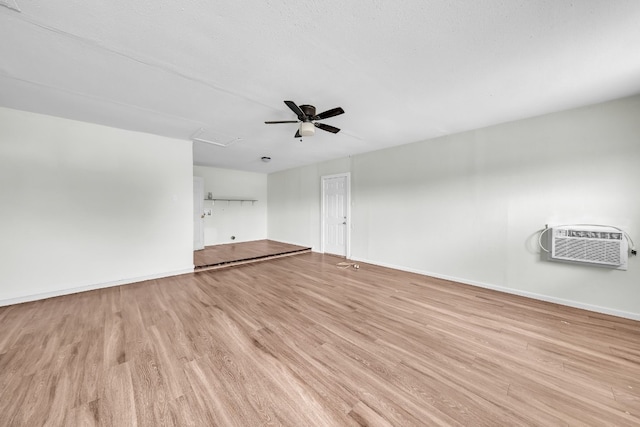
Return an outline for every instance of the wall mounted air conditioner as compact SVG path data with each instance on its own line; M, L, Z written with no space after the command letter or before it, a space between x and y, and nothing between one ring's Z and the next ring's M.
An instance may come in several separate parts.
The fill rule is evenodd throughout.
M628 256L628 243L623 233L620 229L604 226L558 226L547 230L548 240L548 261L554 261L580 263L598 266L609 267L622 270L627 270Z

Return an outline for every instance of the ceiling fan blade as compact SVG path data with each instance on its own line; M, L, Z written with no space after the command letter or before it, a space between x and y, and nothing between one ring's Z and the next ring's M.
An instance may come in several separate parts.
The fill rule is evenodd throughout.
M266 121L263 123L268 124L273 124L290 123L298 123L298 121Z
M292 101L284 101L284 102L297 116L299 120L305 120L308 118L307 117L303 111Z
M342 114L344 114L344 110L340 107L337 107L318 114L311 119L314 120L320 120L336 116Z
M301 138L301 136L299 132L299 130L297 130L295 136L294 134L294 138Z
M315 127L335 134L336 132L337 134L340 130L341 129L332 126L321 123L314 123Z

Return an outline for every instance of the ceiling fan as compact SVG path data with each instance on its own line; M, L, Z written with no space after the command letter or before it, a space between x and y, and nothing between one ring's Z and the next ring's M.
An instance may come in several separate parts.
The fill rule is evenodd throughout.
M300 126L293 137L298 138L304 136L310 136L314 135L315 131L314 127L333 133L338 133L340 129L332 126L317 122L317 120L321 120L339 115L344 113L343 109L339 107L328 110L316 115L316 108L311 105L301 105L299 106L292 101L284 101L284 103L297 115L298 121L265 121L265 124L296 123L300 122Z

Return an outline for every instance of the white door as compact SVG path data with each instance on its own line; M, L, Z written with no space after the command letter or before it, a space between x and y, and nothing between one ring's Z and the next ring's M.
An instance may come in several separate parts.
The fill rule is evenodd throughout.
M193 189L194 211L193 210L194 218L194 250L199 250L204 249L204 181L202 177L193 177Z
M321 246L323 252L346 257L349 257L349 218L350 178L349 173L322 177L322 236Z

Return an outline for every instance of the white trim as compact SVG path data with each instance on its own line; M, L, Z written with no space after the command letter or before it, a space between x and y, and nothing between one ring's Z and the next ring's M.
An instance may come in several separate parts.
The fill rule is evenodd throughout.
M640 321L640 313L635 313L612 309L608 308L550 296L486 283L450 276L435 273L421 270L398 266L392 264L376 262L360 258L352 258L353 261L361 262L413 273L436 278L484 288L543 301L604 314Z
M194 197L193 206L194 210L193 221L193 250L200 250L204 249L206 245L205 240L205 229L204 222L201 216L197 218L200 215L204 215L204 189L205 181L203 177L197 176L193 176L193 187ZM200 231L199 236L201 246L196 246L195 231L199 224ZM196 195L196 188L200 191ZM196 221L200 221L198 225L196 225ZM201 211L196 214L196 210Z
M123 285L167 277L190 273L194 273L194 266L188 268L149 275L118 280L65 289L49 292L22 296L8 299L0 300L0 307L55 297L82 292L99 289Z
M321 199L320 203L321 207L320 218L320 253L325 253L324 246L325 211L324 194L324 181L327 179L342 177L346 178L346 235L345 237L346 241L346 246L345 250L347 259L349 259L351 255L351 173L349 172L321 176L320 184L321 186Z

